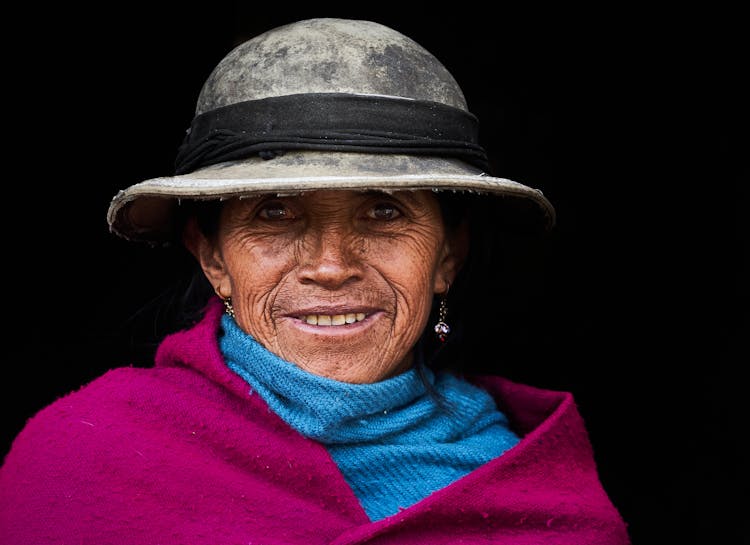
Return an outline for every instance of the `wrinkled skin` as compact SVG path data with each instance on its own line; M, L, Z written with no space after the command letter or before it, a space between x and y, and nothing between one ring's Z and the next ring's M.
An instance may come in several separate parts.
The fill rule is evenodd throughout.
M231 297L238 325L275 354L314 374L350 383L373 383L407 370L413 361L413 348L426 325L434 293L444 293L456 275L466 249L465 237L447 235L437 200L430 191L406 191L390 193L327 190L310 192L288 197L267 196L229 200L222 209L217 236L207 238L190 222L184 239L219 296ZM358 315L359 320L341 325L324 325L331 316Z

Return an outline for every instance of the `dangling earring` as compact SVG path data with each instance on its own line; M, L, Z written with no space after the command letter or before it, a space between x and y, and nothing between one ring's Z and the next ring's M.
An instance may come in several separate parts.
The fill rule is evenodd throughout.
M439 312L438 321L434 328L437 338L444 343L451 330L450 326L445 322L447 314L447 295L448 291L447 288L445 292L441 297Z
M230 317L235 318L235 313L232 305L231 296L226 297L221 293L219 288L216 288L215 291L218 296L222 301L224 305L225 309L225 313L229 315Z
M225 313L229 315L230 317L235 318L235 315L231 300L231 297L227 297L222 299L225 309Z

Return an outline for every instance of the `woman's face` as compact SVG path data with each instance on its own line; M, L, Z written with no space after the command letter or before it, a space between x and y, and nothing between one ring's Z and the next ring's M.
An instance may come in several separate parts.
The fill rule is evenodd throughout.
M457 272L466 245L447 237L437 199L430 191L368 192L327 190L282 197L272 195L228 201L221 212L217 237L211 241L193 229L188 243L218 294L231 297L238 325L271 351L311 373L350 383L373 383L408 369L412 361L412 349L426 325L434 293L444 293Z

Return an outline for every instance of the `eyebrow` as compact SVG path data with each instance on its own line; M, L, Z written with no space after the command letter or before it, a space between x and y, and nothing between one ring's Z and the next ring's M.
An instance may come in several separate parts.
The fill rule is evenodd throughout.
M384 196L393 196L397 194L413 206L419 206L420 202L416 195L416 190L395 190L397 191L382 189L365 189L357 192L367 197ZM244 200L248 198L262 199L267 198L277 198L302 197L308 191L297 191L295 192L270 192L255 194L251 196L240 197Z
M397 193L399 197L402 197L406 200L413 205L418 205L419 201L416 196L414 191L406 190L394 191L390 191L374 189L370 189L362 192L364 194L370 196L377 196L381 195L386 196L393 196Z

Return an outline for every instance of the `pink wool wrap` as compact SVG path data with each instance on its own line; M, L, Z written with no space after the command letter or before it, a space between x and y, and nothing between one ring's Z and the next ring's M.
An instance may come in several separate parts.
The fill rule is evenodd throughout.
M403 511L374 523L370 521L324 446L300 435L276 415L223 361L217 342L222 305L213 300L199 324L168 336L158 349L154 368L116 368L39 411L18 435L0 470L0 543L19 545L204 545L309 545L398 544L629 545L626 525L600 484L588 435L571 393L537 389L493 376L469 377L490 392L523 440L506 453Z

